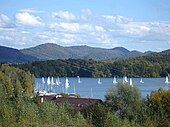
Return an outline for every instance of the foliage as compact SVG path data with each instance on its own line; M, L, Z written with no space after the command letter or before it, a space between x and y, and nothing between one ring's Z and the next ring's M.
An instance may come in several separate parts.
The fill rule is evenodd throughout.
M106 104L109 108L110 106L111 111L116 113L117 114L121 117L124 118L128 118L130 120L136 120L140 109L141 101L141 97L139 92L137 88L135 87L133 87L127 84L119 84L114 88L110 89L105 97L106 99Z
M123 119L114 114L107 109L109 108L104 105L98 104L94 104L96 105L92 105L87 107L82 111L86 119L87 119L91 126L98 127L139 127L141 126L136 123L128 121L130 120L124 119Z
M106 105L110 110L112 113L118 115L118 117L122 118L125 120L131 121L130 124L134 126L151 127L168 127L170 124L170 97L170 90L160 90L152 92L145 100L142 100L140 96L139 92L136 88L126 84L118 84L117 86L109 90L106 96ZM117 119L111 115L108 120L109 121ZM119 124L115 126L124 126ZM118 122L114 122L115 125ZM112 122L110 123L108 124L112 124Z
M147 100L147 104L149 108L148 113L148 115L153 122L154 120L154 124L155 123L157 127L165 127L170 125L170 90L161 90L160 88L160 90L152 92L150 96L148 96Z
M105 77L122 76L126 75L132 77L162 77L168 75L170 72L170 50L167 50L167 51L159 53L153 53L149 55L139 57L116 61L95 61L91 59L87 60L77 59L69 59L65 60L57 59L59 60L38 61L36 62L23 64L15 65L16 66L27 71L28 70L32 73L37 77L42 77L55 76L55 77L59 76L63 77L64 76L75 77L78 75L82 77Z
M71 106L67 104L63 104L56 106L55 104L47 102L42 103L38 102L39 98L35 96L33 96L33 82L34 80L32 75L28 72L12 67L6 66L2 66L0 69L0 126L7 127L36 127L57 126L62 126L83 127L88 127L88 124L82 115L77 111L70 107Z
M28 72L21 70L17 68L6 66L1 66L0 71L0 126L5 127L19 127L28 126L35 127L58 126L85 127L142 127L168 127L170 124L170 90L160 90L152 92L145 100L142 100L138 89L127 84L119 84L115 87L109 90L106 96L106 100L104 104L100 104L93 105L86 107L80 112L74 109L68 104L64 103L57 106L53 103L47 102L40 103L40 98L33 94L33 85L34 80L33 76Z
M34 78L34 76L29 72L24 71L20 69L8 66L2 65L0 69L0 82L3 86L3 88L6 93L7 94L11 97L22 95L30 97L31 96L33 96Z
M96 105L92 105L87 107L82 111L86 119L87 118L89 122L90 123L95 127L102 127L104 126L107 113L107 110L105 106L98 104L94 104Z

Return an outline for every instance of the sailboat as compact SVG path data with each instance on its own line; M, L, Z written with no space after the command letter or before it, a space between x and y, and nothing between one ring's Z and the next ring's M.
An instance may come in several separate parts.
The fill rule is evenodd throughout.
M45 83L45 78L43 76L42 78L43 89L44 91L46 86L45 85L46 81Z
M126 82L127 83L128 82L127 77L126 75L124 78L125 83Z
M141 77L140 83L144 83Z
M131 77L130 80L129 84L132 86L133 86L132 79Z
M40 89L39 83L37 81L37 85L36 83L37 88L35 88L35 89L37 93Z
M100 77L98 80L98 84L102 84Z
M70 87L68 78L66 76L65 85L65 92L68 93L68 88Z
M76 94L76 89L74 84L74 94Z
M165 81L165 83L170 83L168 80L168 76L166 76Z
M57 80L56 78L56 83L55 83L58 87L59 85L58 78Z
M113 84L119 83L116 81L116 77L114 75Z
M47 80L47 85L50 85L51 84L50 77L48 77Z
M57 79L60 86L61 83L59 77Z
M43 76L42 79L42 84L45 84L45 80Z
M48 76L47 81L47 86L48 84L47 88L47 92L50 84L51 85L50 76L49 78ZM49 91L51 91L51 86L50 87Z
M81 83L81 80L79 76L77 76L78 80L78 83Z
M93 98L93 89L91 87L91 98Z
M51 85L52 85L56 84L54 82L53 76L51 79Z

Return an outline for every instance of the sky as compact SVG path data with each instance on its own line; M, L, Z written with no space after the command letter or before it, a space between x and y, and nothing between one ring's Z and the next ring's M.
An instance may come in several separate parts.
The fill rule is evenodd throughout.
M63 46L68 46L87 45L93 47L109 48L120 47L124 47L130 50L136 50L144 52L147 51L162 51L170 48L170 0L0 0L0 45L20 49L32 47L40 44L49 43L54 43Z

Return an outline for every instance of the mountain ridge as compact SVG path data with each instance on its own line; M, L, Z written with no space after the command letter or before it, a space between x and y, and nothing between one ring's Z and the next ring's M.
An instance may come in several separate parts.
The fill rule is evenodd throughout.
M36 59L44 60L67 59L71 58L72 59L86 59L105 60L113 60L122 59L130 57L135 57L145 55L144 53L137 51L130 51L123 47L117 47L110 49L101 48L86 46L88 45L74 46L65 47L52 43L46 43L44 44L43 44L33 47L20 50L23 54L29 55L38 58Z
M33 61L38 60L34 57L29 55L23 54L20 50L8 47L2 46L0 46L0 62L9 63L21 63L31 61Z

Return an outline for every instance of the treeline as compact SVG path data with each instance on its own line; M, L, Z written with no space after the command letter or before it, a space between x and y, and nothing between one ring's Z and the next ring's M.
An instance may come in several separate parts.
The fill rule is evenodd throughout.
M131 59L121 60L113 62L111 61L95 61L91 59L89 60L74 59L62 60L57 60L39 61L31 63L15 65L22 69L27 70L28 70L32 73L37 77L59 76L61 77L65 76L74 77L78 75L82 77L105 77L122 76L126 75L130 77L163 77L167 76L170 72L170 50L167 50L167 51L159 53L152 53L149 55Z

